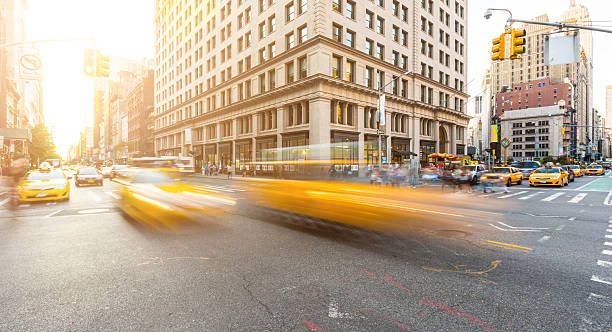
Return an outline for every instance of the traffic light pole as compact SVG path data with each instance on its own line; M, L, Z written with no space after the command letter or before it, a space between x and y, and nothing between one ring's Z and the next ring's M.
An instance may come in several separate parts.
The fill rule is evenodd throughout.
M511 11L507 9L503 8L488 8L484 15L485 19L489 19L492 15L492 11L503 11L507 12L510 16L507 21L506 26L506 30L510 30L512 23L521 23L539 25L552 26L557 27L563 29L580 29L589 30L608 33L612 33L612 30L603 29L590 26L584 26L572 24L560 23L543 22L531 20L514 19Z

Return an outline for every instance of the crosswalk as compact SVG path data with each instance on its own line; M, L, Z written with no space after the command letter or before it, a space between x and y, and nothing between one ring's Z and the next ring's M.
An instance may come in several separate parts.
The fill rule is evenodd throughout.
M612 193L609 193L607 197L605 192L602 196L602 192L586 192L568 191L564 192L520 190L515 192L509 191L504 191L484 194L480 193L471 194L482 198L503 199L514 199L522 201L536 201L550 203L586 204L587 203L595 204L600 203L604 205L608 205L612 204L609 200L612 200Z
M218 192L230 192L228 193L242 192L246 190L228 186L212 185L194 185L194 187L202 189L209 191Z

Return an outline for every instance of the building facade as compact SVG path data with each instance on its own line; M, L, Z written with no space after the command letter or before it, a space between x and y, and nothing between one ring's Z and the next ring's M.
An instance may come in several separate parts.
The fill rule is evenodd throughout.
M128 112L128 155L133 156L154 156L153 138L152 134L153 128L153 118L154 104L153 97L154 93L153 89L154 83L154 71L149 69L145 77L141 78L135 87L131 89L127 96Z
M573 98L572 94L573 90L570 83L551 84L550 77L513 85L509 91L497 93L495 98L496 104L496 111L499 116L503 116L504 112L518 109L533 108L557 105L559 103L567 107L571 107Z
M612 135L612 124L612 86L608 85L610 86L606 86L605 99L606 97L606 111L605 116L608 129L609 134Z
M158 155L193 154L199 164L210 163L222 165L260 161L315 158L306 154L321 146L315 157L358 166L378 161L376 111L381 87L385 86L386 110L382 159L388 162L402 162L409 151L423 157L432 152L465 153L466 105L467 13L465 1L435 1L431 0L393 1L307 0L182 1L158 0L156 4L155 151ZM272 149L283 149L281 154Z
M530 160L548 157L558 158L560 156L565 156L565 151L563 146L564 142L562 131L566 117L565 109L558 105L523 109L505 112L504 116L501 121L501 135L511 140L511 144L508 149L507 155L515 160Z

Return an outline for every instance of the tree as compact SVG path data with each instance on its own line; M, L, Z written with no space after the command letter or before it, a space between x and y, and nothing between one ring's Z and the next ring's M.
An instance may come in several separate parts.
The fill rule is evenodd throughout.
M32 141L29 146L28 149L30 157L30 161L34 163L42 162L50 158L61 158L56 152L56 147L53 141L53 138L50 131L48 127L43 124L39 124L31 130L32 137Z

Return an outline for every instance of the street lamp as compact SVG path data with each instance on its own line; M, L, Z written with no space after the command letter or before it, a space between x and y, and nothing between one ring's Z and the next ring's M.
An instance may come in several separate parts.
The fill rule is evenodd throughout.
M504 11L508 13L510 17L509 18L506 23L506 30L510 30L513 21L512 17L512 13L510 10L502 8L489 8L485 11L484 18L487 19L487 20L491 18L493 13L491 12L496 11Z
M386 126L385 105L385 99L384 90L387 86L391 84L401 77L411 74L415 71L411 70L403 73L401 75L394 78L388 83L378 88L379 97L378 118L378 123L379 125L377 130L378 140L378 148L379 166L382 170L382 137L383 129L382 131L383 126Z

